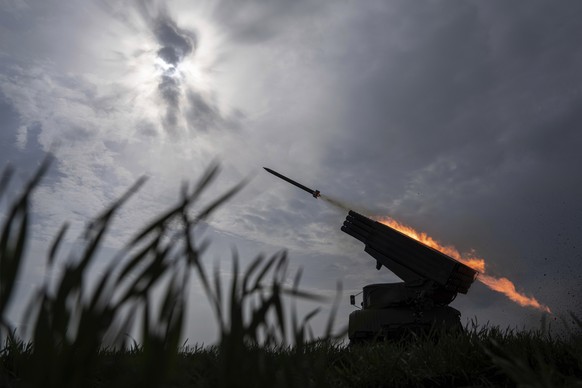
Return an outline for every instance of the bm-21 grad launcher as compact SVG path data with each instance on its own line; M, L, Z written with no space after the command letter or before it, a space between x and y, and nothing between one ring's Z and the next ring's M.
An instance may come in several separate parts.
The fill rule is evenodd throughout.
M364 251L376 260L376 269L387 268L404 282L371 284L364 287L361 308L352 312L349 317L348 336L352 343L375 339L396 339L411 332L426 332L433 328L440 330L462 330L459 311L447 305L460 293L466 294L477 275L477 271L430 247L390 227L350 210L340 230L365 243ZM316 198L321 196L319 190L313 190L269 169L265 168L270 173L310 193ZM355 295L350 295L351 304L355 306Z
M457 330L462 328L459 311L449 306L458 293L466 294L477 275L477 271L430 247L388 226L375 221L353 211L349 211L341 230L357 239L365 244L364 251L376 260L376 268L387 267L404 282L372 284L363 288L362 309L354 311L350 314L348 332L351 343L374 338L383 339L398 338L412 331L417 332L427 331L431 329ZM351 301L355 306L355 297L351 296Z

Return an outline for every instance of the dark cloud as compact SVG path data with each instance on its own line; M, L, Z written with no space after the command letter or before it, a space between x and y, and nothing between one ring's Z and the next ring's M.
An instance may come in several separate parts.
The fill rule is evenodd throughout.
M161 13L154 22L153 29L157 42L162 47L157 51L157 55L170 67L163 69L160 82L158 88L163 99L167 106L164 121L164 127L170 131L175 131L178 121L182 97L182 82L178 67L185 57L192 54L195 50L196 44L196 35L191 31L186 31L177 27L174 21L170 19L167 14Z
M337 163L355 162L363 166L372 163L390 172L402 170L402 163L408 163L405 169L419 168L440 154L460 146L465 142L487 138L486 130L469 132L452 124L457 115L479 98L475 90L483 91L491 84L492 76L487 55L487 28L479 21L477 9L468 4L414 2L410 3L394 2L398 12L368 9L357 18L345 34L346 49L337 60L342 64L339 70L345 85L348 102L345 117L346 127L354 129L346 134L350 146L338 153L334 148L329 156Z
M154 31L157 41L161 47L157 52L159 57L169 64L176 66L181 62L183 58L195 51L196 47L196 36L194 32L185 30L178 28L174 21L170 20L167 16L160 16L156 23Z
M166 113L164 120L165 128L172 130L177 126L177 117L180 112L181 89L179 80L172 76L172 74L165 74L169 71L167 71L161 75L161 80L158 86L159 92L167 106L166 109Z
M202 97L201 94L191 90L188 94L188 101L189 105L187 115L189 127L205 131L212 128L216 128L221 120L221 116L216 106L211 104Z
M185 108L183 114L188 126L188 128L191 132L200 131L206 131L218 129L232 129L239 128L239 122L244 116L241 112L235 110L232 114L226 115L221 112L217 105L213 102L211 98L205 96L194 89L190 89L187 93Z

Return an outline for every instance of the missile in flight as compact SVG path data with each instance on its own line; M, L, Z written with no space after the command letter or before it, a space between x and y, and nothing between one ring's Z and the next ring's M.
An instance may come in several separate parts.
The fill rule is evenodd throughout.
M306 191L311 194L314 198L318 198L321 195L319 190L313 190L287 177L269 168L265 167L264 168L265 170L270 173L280 178L280 179L284 180L305 191Z

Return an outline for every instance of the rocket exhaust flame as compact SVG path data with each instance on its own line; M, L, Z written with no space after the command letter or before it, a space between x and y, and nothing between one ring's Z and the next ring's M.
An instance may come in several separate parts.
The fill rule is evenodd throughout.
M501 278L496 278L492 276L484 274L480 274L477 279L490 288L495 291L505 294L508 298L522 306L532 307L546 312L551 314L551 310L546 306L540 303L533 297L528 297L516 291L515 285L508 279L503 277Z
M514 283L505 277L499 278L486 274L485 260L481 258L476 257L473 252L463 255L454 247L449 245L445 246L423 232L419 232L408 226L400 223L389 217L374 217L375 220L392 228L418 241L447 255L479 272L478 280L491 289L504 294L511 300L525 307L532 307L551 314L551 310L546 306L537 301L534 297L529 297L517 291Z
M476 270L482 274L485 270L485 262L483 259L475 257L472 251L470 254L462 255L454 246L444 246L423 232L419 232L408 226L388 217L374 217L377 221L390 227L422 243L443 253L468 266Z

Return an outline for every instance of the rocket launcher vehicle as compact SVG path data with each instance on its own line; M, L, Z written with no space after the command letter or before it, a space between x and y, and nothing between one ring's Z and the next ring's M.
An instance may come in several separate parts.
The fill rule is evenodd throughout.
M381 340L401 338L411 332L438 332L442 330L462 330L459 311L449 306L458 293L466 294L478 275L477 271L432 248L385 225L350 210L341 228L342 231L364 243L364 251L376 260L376 269L387 268L404 282L371 284L363 287L361 307L356 306L355 295L350 295L351 304L359 308L349 315L348 335L351 342L355 343L372 340ZM308 192L316 198L320 196L319 190L313 190L270 169L264 168L270 173Z
M400 339L412 332L430 334L464 330L460 320L461 312L447 305L455 299L458 293L466 294L478 275L477 271L430 247L388 226L375 221L353 211L349 211L341 230L365 244L364 251L375 259L378 270L385 266L404 282L372 284L363 287L361 308L352 312L349 317L348 334L351 343L356 343L377 340ZM355 301L355 295L350 295L351 304L357 307Z

